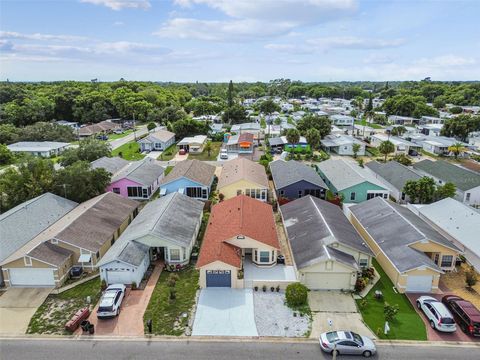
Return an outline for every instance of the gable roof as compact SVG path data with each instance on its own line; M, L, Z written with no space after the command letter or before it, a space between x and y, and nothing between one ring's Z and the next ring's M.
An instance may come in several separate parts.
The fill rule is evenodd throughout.
M417 180L421 178L419 174L405 166L395 161L389 161L386 163L380 163L376 161L372 161L365 164L365 166L371 170L379 176L399 190L402 191L407 181L412 180Z
M41 152L55 150L70 146L70 144L62 142L44 141L25 141L7 145L8 149L13 152Z
M27 201L15 207L0 215L0 263L8 257L69 212L79 204L51 193L46 193L33 199Z
M138 265L143 260L145 252L149 247L146 245L142 244L142 238L147 236L156 238L166 242L169 242L177 246L187 247L191 245L199 228L204 205L201 201L196 200L180 193L174 192L148 203L117 240L99 262L97 266L103 265L117 259L133 265Z
M90 163L91 167L94 169L98 168L102 168L113 175L115 174L127 165L129 164L129 161L119 157L102 157Z
M350 207L350 211L391 261L398 271L402 273L422 266L426 266L440 272L442 271L429 257L422 252L409 246L415 243L430 240L455 250L459 251L455 246L424 221L407 208L378 197Z
M175 133L165 130L159 130L152 133L150 133L145 137L139 140L138 142L142 143L153 142L158 142L156 141L162 142L166 142L175 137Z
M82 127L78 130L78 134L80 135L87 136L95 134L104 131L108 131L119 127L119 125L113 122L109 121L102 121L102 122L95 124L89 125Z
M120 180L125 178L133 181L137 183L145 186L149 186L153 184L163 173L165 169L156 162L156 160L149 158L145 158L145 159L137 161L132 162L128 164L114 175L111 180L112 183Z
M215 171L215 166L209 165L204 162L194 159L196 160L188 160L177 162L171 172L161 180L160 184L164 184L169 183L183 177L205 186L210 186L212 182Z
M336 134L326 135L321 141L321 145L328 147L332 147L353 144L357 144L365 146L367 144L366 143L350 135Z
M66 249L51 243L52 242L43 242L30 251L28 255L40 261L45 262L49 264L58 266L63 264L68 258L74 254L73 251Z
M339 191L355 186L364 182L369 182L380 187L385 189L385 186L370 173L356 164L340 159L330 159L319 163L317 165L319 169L325 176L335 187Z
M224 163L219 178L217 188L221 189L226 186L238 182L236 181L245 180L251 182L263 187L268 188L268 178L266 174L264 166L244 158L237 158Z
M335 258L336 260L356 268L357 266L355 259L350 255L339 250L331 247L332 244L337 243L362 252L369 255L374 255L371 251L338 206L323 200L308 195L288 203L280 207L286 231L291 247L295 263L298 269L307 267L330 258Z
M426 159L414 164L413 167L444 181L453 183L459 189L463 191L467 191L480 185L480 174L474 172L458 166L454 165L442 160L433 161Z
M241 250L225 241L240 235L245 236L278 249L280 248L278 240L272 206L244 195L240 195L235 197L221 202L213 206L202 244L198 261L196 267L201 267L215 261L221 261L225 263L239 268L241 265Z
M277 160L270 163L270 168L272 176L276 189L280 189L300 181L305 181L328 190L328 187L314 169L314 168L299 162L293 160L287 161L281 160Z

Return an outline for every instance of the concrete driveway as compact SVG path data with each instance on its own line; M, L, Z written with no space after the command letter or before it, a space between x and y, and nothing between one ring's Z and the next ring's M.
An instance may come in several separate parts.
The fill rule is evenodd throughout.
M39 306L42 305L45 300L52 290L51 288L9 288L0 298L0 334L4 335L7 334L14 335L25 334L31 318L34 314Z
M192 335L197 336L258 336L254 313L253 293L252 289L211 288L201 290L194 321Z
M312 311L313 319L312 325L311 338L318 338L321 333L336 330L350 330L375 339L375 336L369 328L364 323L361 315L358 311L352 295L342 293L338 291L310 291L308 295L310 307Z
M162 151L149 151L151 152L147 153L146 157L148 157L156 160L162 153Z

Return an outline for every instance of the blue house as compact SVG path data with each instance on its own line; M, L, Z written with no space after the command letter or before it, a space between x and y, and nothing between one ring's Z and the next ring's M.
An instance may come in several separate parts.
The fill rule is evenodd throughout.
M181 193L193 198L203 200L208 200L211 191L211 187L214 179L215 166L209 165L198 160L186 160L177 163L176 165L168 175L164 177L160 183L160 195L163 196L170 193L177 192Z
M318 198L325 199L326 190L328 190L328 187L317 173L314 168L293 160L287 161L281 160L277 160L270 163L270 168L276 192L278 198L284 198L292 200L308 195L311 195Z

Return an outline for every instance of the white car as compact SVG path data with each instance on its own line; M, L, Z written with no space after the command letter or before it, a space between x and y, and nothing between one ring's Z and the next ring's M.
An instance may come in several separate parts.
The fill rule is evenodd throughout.
M416 300L417 307L423 311L429 321L430 325L432 328L442 332L456 332L456 325L454 319L452 315L444 304L436 299L430 296L421 296Z
M226 149L221 149L220 155L220 159L227 160L228 158L228 154Z
M365 357L370 357L376 353L376 347L374 343L370 338L363 336L351 331L330 331L332 332L321 333L319 340L321 349L325 352L332 354L336 353L338 355L362 355Z
M97 310L97 318L101 318L114 317L118 315L120 311L120 307L124 297L126 288L124 284L112 284L106 289L100 300L99 306Z

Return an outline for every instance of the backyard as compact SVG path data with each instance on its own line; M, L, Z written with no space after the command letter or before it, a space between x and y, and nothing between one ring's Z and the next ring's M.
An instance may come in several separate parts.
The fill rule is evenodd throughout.
M162 153L157 159L157 160L162 161L169 161L173 159L177 153L178 151L176 144L173 144L170 146L162 152Z
M64 328L67 321L74 315L76 311L88 305L86 301L88 295L91 299L91 305L95 305L98 301L101 295L100 281L97 277L57 295L49 295L45 301L38 309L30 321L27 332L29 334L69 334Z
M134 161L143 159L146 156L140 153L140 148L138 143L134 141L127 143L112 151L112 156L119 156L126 160L130 161Z
M357 300L357 305L366 323L377 336L382 339L422 340L427 340L425 325L411 304L406 295L395 292L393 288L393 284L383 270L374 259L373 264L380 276L380 278L378 282L363 299ZM393 305L398 305L399 310L395 320L389 322L390 330L388 335L384 334L385 317L384 316L384 302ZM383 300L377 300L374 296L376 290L380 290L383 294Z
M171 273L163 271L158 281L150 299L148 306L144 314L144 324L150 319L152 320L152 333L156 335L169 335L178 336L183 335L188 324L192 307L195 303L195 299L198 286L199 273L191 266L181 271L173 273L178 275L178 279L174 287L176 294L175 299L171 300L170 295L169 277ZM149 332L145 326L145 333Z
M366 120L362 120L364 121L357 121L353 122L357 125L364 126L372 127L370 128L377 129L383 129L383 126L379 124L373 123L367 123Z
M189 153L189 158L191 159L195 159L203 161L213 161L217 160L218 154L219 154L222 143L223 142L211 142L211 146L210 157L205 149L202 153L198 154Z

